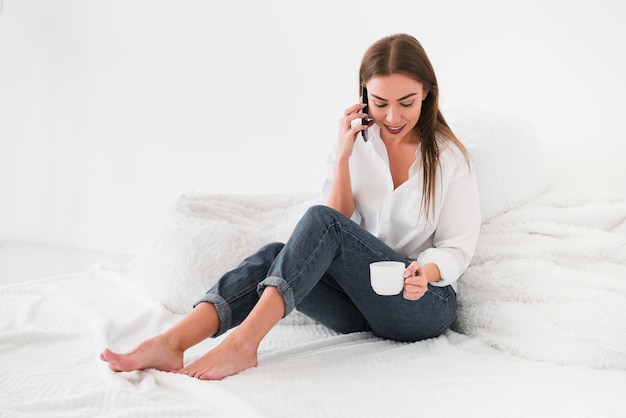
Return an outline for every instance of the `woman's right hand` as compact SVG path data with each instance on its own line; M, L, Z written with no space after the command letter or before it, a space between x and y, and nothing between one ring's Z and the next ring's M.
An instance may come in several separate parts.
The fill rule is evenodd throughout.
M368 126L360 124L360 119L367 117L367 115L361 112L366 105L361 103L349 107L344 112L344 116L340 119L339 124L337 156L338 160L343 158L348 159L352 153L353 147L358 133L368 128ZM359 123L354 123L352 122L359 119Z
M361 131L367 128L367 126L362 125L360 119L368 116L360 112L366 105L360 103L347 108L344 112L344 116L339 120L338 138L338 142L335 166L335 174L327 202L328 206L337 210L349 218L355 210L355 204L352 192L352 188L349 167L349 158L352 153L357 134ZM352 122L359 119L358 123Z

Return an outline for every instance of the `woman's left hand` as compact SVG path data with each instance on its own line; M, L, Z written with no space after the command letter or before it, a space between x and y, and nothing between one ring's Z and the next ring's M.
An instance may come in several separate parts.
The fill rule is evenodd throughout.
M404 290L403 295L405 299L412 300L418 300L428 291L428 281L425 270L417 261L413 261L405 270L404 275L405 279L404 284Z

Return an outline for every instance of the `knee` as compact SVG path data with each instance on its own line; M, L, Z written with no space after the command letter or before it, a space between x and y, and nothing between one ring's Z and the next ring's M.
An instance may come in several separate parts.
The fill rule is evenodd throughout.
M265 245L258 250L257 254L261 255L262 256L267 256L273 259L278 255L284 246L284 243L280 242L272 242L270 243Z
M319 205L314 205L310 207L306 210L305 216L318 216L327 212L332 209L326 205L318 204Z
M316 222L327 223L329 219L332 221L336 219L338 215L342 215L339 212L327 206L323 205L314 205L307 210L303 216L304 220Z

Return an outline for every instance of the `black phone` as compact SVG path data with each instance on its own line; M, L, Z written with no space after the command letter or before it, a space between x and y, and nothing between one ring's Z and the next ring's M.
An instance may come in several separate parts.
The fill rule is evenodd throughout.
M362 84L361 91L361 98L362 102L366 105L361 112L368 114L366 117L361 119L362 126L363 125L369 126L372 120L372 119L369 113L368 95L366 87ZM364 141L367 142L367 135L366 130L362 130L361 134Z

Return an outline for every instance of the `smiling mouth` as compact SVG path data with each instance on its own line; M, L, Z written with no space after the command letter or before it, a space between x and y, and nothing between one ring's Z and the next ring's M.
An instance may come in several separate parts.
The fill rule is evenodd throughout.
M396 135L398 134L404 129L405 125L399 126L392 126L384 125L386 130L390 133L394 135Z

